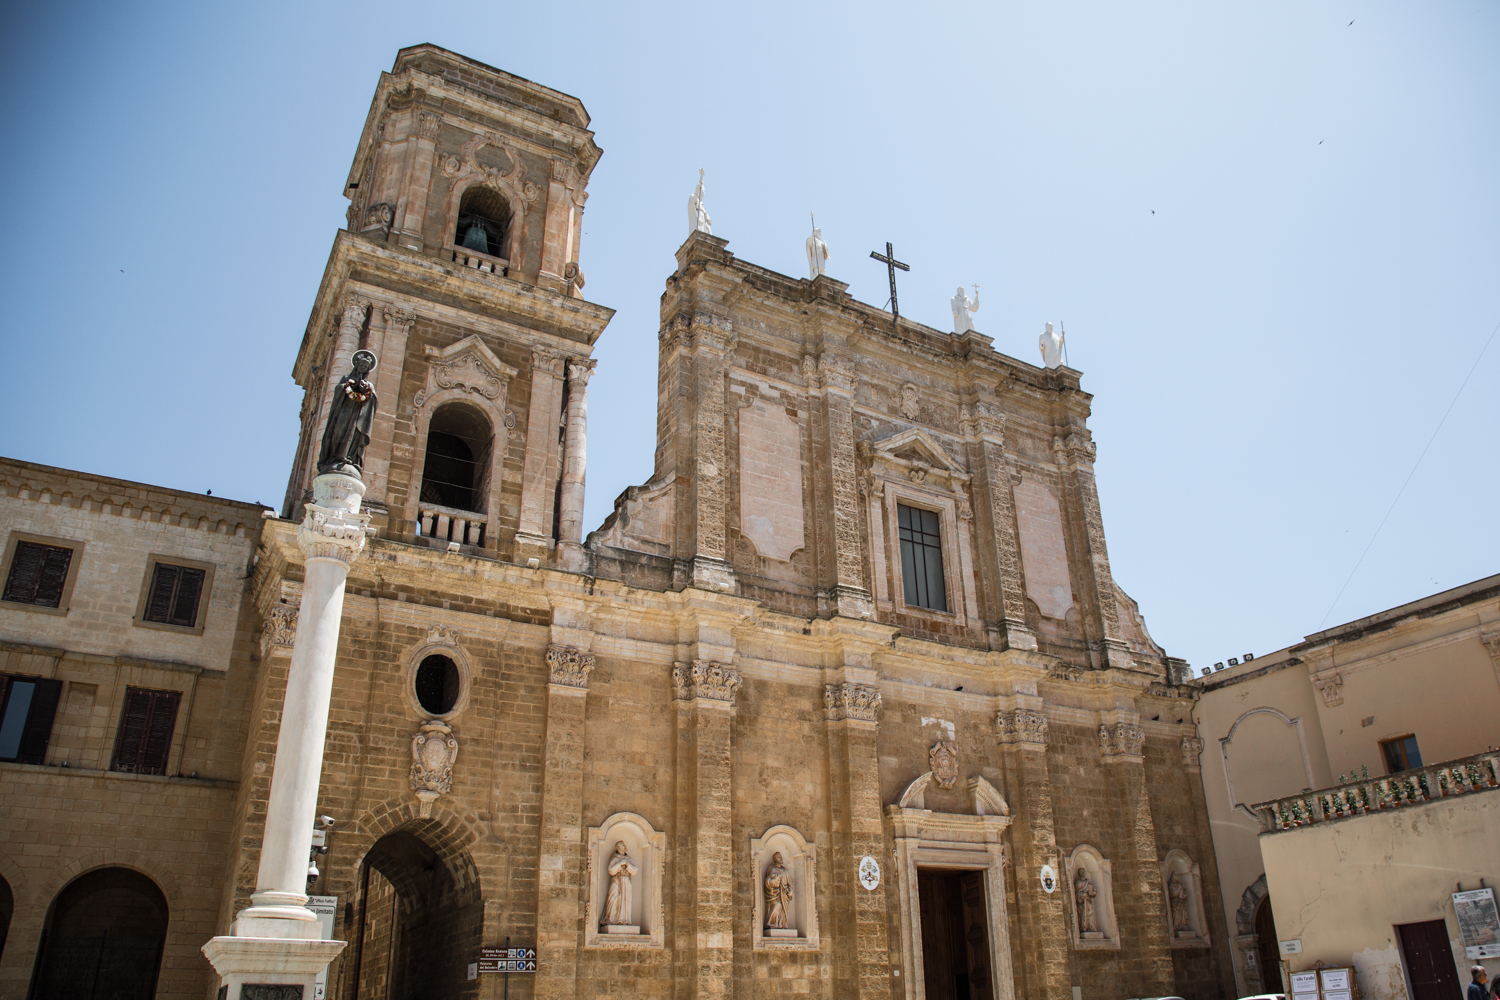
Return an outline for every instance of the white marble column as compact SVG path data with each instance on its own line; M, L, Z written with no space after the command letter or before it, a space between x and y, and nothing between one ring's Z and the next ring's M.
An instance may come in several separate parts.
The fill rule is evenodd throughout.
M202 949L228 988L226 1000L238 1000L243 984L302 984L309 998L316 975L344 948L344 941L322 941L317 917L307 908L306 883L347 574L364 547L369 515L359 513L364 486L357 477L333 473L318 476L313 482L314 502L306 505L306 515L298 530L298 543L306 558L303 588L280 726L253 904L239 914L231 936L214 937Z
M565 427L565 451L561 484L559 523L559 547L571 545L573 550L560 552L563 568L582 569L581 541L585 486L587 404L586 387L595 365L594 359L581 359L567 363L568 385L568 400Z

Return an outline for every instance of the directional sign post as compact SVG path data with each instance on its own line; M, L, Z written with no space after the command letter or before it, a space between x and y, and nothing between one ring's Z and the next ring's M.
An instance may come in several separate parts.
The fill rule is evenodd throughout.
M481 948L478 972L482 974L499 972L504 973L535 973L537 968L536 948Z

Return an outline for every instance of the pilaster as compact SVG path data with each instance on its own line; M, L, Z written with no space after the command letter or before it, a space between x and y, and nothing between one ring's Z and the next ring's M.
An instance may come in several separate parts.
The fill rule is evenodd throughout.
M404 179L397 207L396 216L400 242L412 249L422 249L424 245L423 232L432 171L435 164L436 142L442 122L441 116L433 112L417 110L411 123L411 130L406 143Z
M1106 547L1100 506L1092 463L1097 449L1085 433L1076 430L1054 438L1053 448L1055 460L1063 474L1075 517L1081 519L1086 550L1084 563L1089 576L1087 585L1092 607L1102 666L1129 668L1134 664L1119 624L1117 602Z
M1145 733L1136 721L1123 720L1114 724L1100 726L1101 757L1108 770L1120 804L1118 814L1126 830L1131 853L1129 860L1129 896L1137 908L1133 918L1121 919L1118 890L1116 894L1116 919L1131 929L1133 949L1145 966L1145 981L1138 986L1148 995L1163 996L1171 994L1175 988L1174 962L1172 958L1159 857L1144 760Z
M595 660L594 655L573 647L551 645L545 653L549 673L539 852L537 934L538 963L534 996L571 999L577 993L577 963L585 919L587 865L584 850L584 828L582 812L585 713L588 682Z
M550 556L559 446L557 428L561 412L564 358L535 348L532 354L532 374L518 531L515 539L517 562L533 557L547 562Z
M672 668L678 732L679 815L686 814L689 828L678 832L685 849L677 862L683 872L678 900L679 919L688 926L678 929L679 981L689 983L685 994L699 1000L728 997L733 994L734 865L731 784L731 726L734 703L743 679L737 669L697 659L691 664L678 663Z
M856 377L848 358L827 352L817 358L816 379L824 408L833 537L833 593L837 614L852 618L867 618L873 616L874 604L865 582L864 563L864 531L859 518L858 473L852 416L853 394Z
M696 545L693 561L693 585L700 588L731 593L735 591L735 575L727 559L727 492L728 462L726 446L726 379L727 357L733 346L734 337L727 320L722 321L695 316L692 357L696 405L693 434L696 456L693 477L693 490Z
M1012 826L1019 925L1033 946L1021 949L1019 967L1027 987L1018 993L1047 1000L1072 1000L1068 945L1070 934L1066 918L1066 882L1056 842L1052 790L1047 755L1049 725L1038 698L1036 705L996 714L996 737L1006 752L1013 770L1017 803L1014 814L1023 819ZM1056 891L1046 892L1040 876L1045 865L1051 865L1058 883Z
M377 363L373 374L377 396L385 405L377 409L371 430L371 439L366 451L365 466L362 477L367 483L366 500L387 501L397 404L406 356L406 345L416 317L411 310L388 304L378 308L379 325L372 313L370 335L367 341L368 348L377 356Z
M596 363L593 359L578 359L567 362L568 396L565 432L565 448L559 498L559 527L560 563L567 569L582 570L580 545L581 540L585 487L586 455L587 385Z
M1035 631L1027 624L1023 576L1010 465L1005 456L1004 415L993 403L980 401L962 409L959 427L969 440L971 467L975 473L975 500L983 522L978 536L993 542L979 546L982 565L991 585L983 589L992 594L983 612L991 621L997 621L1001 634L1000 648L1037 650Z
M844 681L825 686L824 699L829 759L830 815L834 966L834 997L889 998L893 995L888 912L888 881L896 876L885 847L885 836L879 780L878 715L882 700L879 690L871 684ZM872 891L859 884L857 875L860 859L870 855L881 863L887 883Z

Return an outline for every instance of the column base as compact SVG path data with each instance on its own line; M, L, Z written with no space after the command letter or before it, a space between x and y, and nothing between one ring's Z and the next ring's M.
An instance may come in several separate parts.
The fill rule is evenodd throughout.
M1103 665L1113 668L1126 669L1134 669L1134 660L1128 646L1119 640L1104 639L1100 642Z
M1026 624L1010 619L1004 619L1000 624L1000 633L1003 649L1015 649L1033 651L1038 651L1038 642L1034 631Z
M700 555L694 557L692 567L692 586L700 589L732 594L737 591L737 582L735 572L728 562L720 559Z
M841 617L856 619L871 619L874 615L874 602L869 593L863 589L846 586L836 586L833 591L837 613Z
M514 562L526 565L530 559L537 559L540 566L550 566L552 560L553 540L543 536L518 532L514 537Z
M566 541L557 542L556 562L557 568L565 571L577 573L588 573L590 569L590 555L581 543Z
M219 975L226 1000L241 1000L243 986L247 984L301 987L303 1000L312 1000L317 977L346 946L346 942L334 940L269 938L237 936L219 936L211 939L200 949Z

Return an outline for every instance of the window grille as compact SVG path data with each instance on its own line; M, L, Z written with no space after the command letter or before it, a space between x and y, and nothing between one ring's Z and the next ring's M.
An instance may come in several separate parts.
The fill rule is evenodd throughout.
M898 504L897 509L901 560L905 601L906 605L946 612L948 608L946 597L939 517L935 512Z
M197 624L198 608L206 575L204 569L157 563L154 568L150 591L142 617L144 621L192 628Z
M125 708L117 738L111 770L145 774L165 774L180 696L179 692L146 690L128 687Z
M18 540L6 581L2 599L7 601L53 608L60 608L74 549Z

